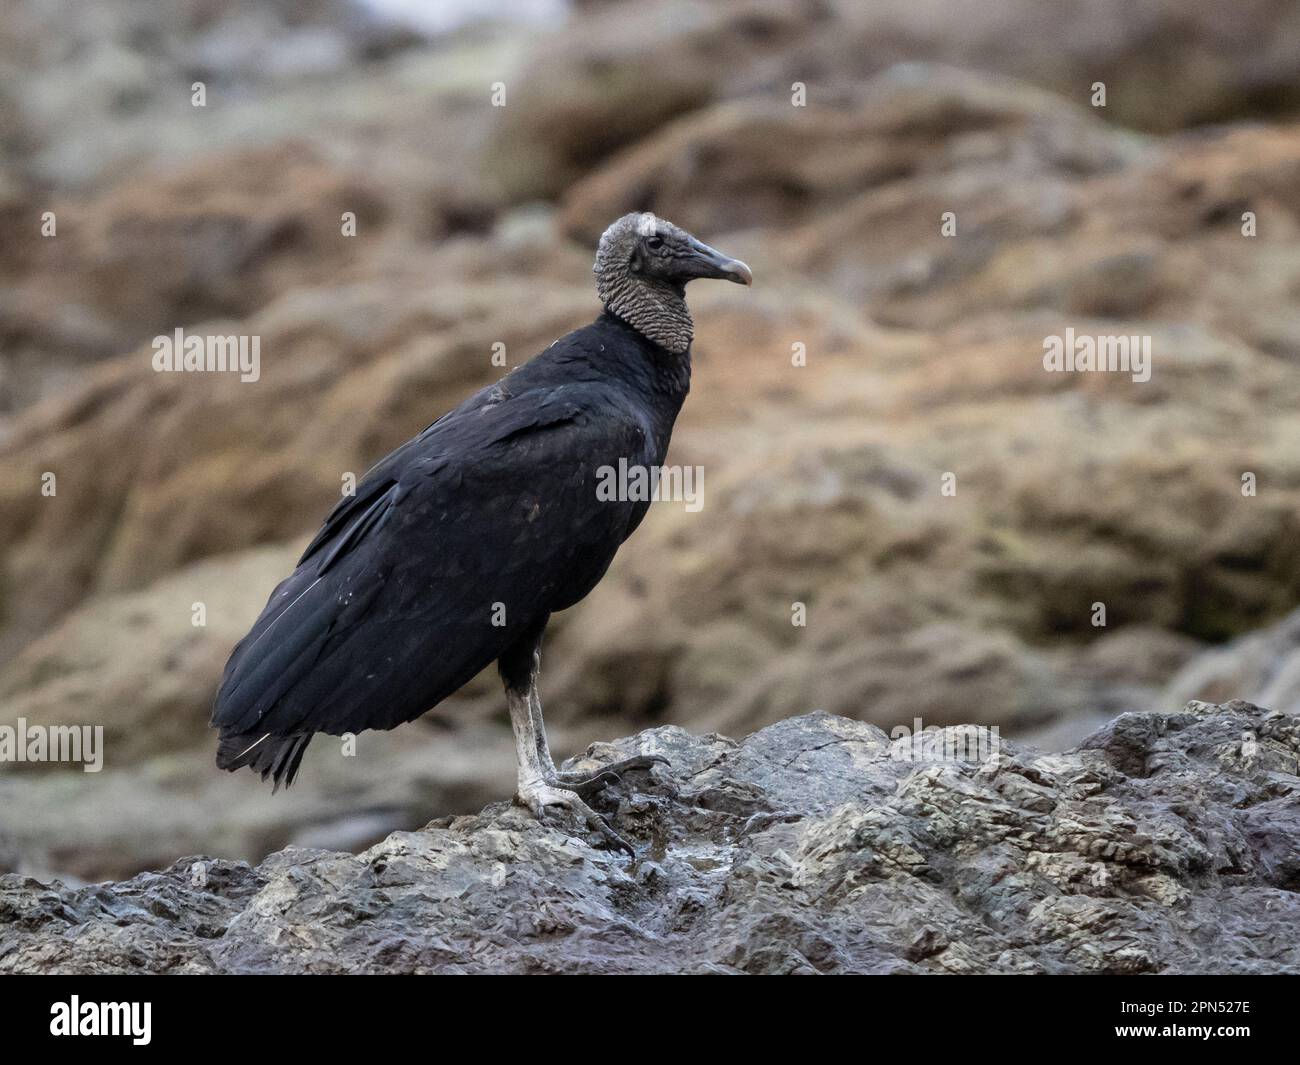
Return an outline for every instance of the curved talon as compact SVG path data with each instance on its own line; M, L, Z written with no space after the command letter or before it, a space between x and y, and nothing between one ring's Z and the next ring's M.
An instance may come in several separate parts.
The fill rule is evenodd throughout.
M647 770L656 764L670 765L666 758L658 755L639 755L609 765L592 774L573 772L556 774L558 786L576 790L580 788L584 794L621 781L621 775L632 770Z
M621 783L621 777L617 774L608 770L602 770L590 775L568 774L557 774L557 786L583 796L595 793L610 785Z
M607 819L600 815L596 814L598 828L607 843L624 852L634 859L636 858L636 852L632 845L614 829Z
M657 764L671 766L671 761L662 755L652 754L643 754L625 760L608 768L616 768L620 765L626 769L648 769Z
M555 787L540 783L522 788L516 795L516 801L530 810L539 821L544 821L546 808L553 806L564 808L580 815L589 827L599 832L607 842L635 858L635 851L629 842L616 832L606 819L586 804L572 789L563 786Z

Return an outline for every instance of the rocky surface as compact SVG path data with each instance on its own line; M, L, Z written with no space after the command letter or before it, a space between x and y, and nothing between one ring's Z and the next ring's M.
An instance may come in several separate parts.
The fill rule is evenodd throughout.
M507 803L392 835L359 855L297 848L273 854L258 866L194 856L124 882L72 888L9 874L0 879L0 972L412 972L1077 973L1300 972L1300 723L1240 701L1217 706L1193 702L1176 714L1125 714L1065 754L1044 754L1006 741L979 753L954 728L893 740L873 725L821 713L782 721L739 742L665 726L589 750L578 767L636 753L664 754L672 765L632 775L605 793L599 803L640 849L636 860L603 849L562 818L543 825Z
M1165 698L1174 706L1180 698L1200 697L1222 699L1241 692L1252 701L1300 717L1300 611L1295 611L1275 624L1194 657L1176 673L1167 686Z

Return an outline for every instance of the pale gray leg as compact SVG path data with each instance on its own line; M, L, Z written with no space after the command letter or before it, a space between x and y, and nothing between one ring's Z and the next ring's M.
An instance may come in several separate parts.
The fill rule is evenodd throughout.
M516 801L527 808L541 821L547 807L562 807L580 815L589 826L602 834L610 843L635 857L635 850L610 825L607 820L588 806L573 788L560 782L547 750L539 703L534 713L535 682L527 692L507 690L506 694L516 745L518 780Z
M558 778L558 774L550 753L546 735L537 683L537 676L540 659L540 649L535 654L535 664L527 694L529 710L540 763L547 772L547 781L554 783Z
M573 791L585 797L610 785L620 783L620 773L636 769L647 769L656 764L668 764L667 759L656 755L636 756L604 767L590 774L575 772L561 773L555 767L547 742L537 681L537 675L540 664L540 648L536 653L528 694L532 725L536 737L540 762L544 771L549 769L545 776L547 783Z

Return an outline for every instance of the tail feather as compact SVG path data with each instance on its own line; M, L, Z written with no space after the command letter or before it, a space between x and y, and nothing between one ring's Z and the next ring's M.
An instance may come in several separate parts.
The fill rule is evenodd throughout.
M258 773L264 782L269 778L273 781L273 794L283 785L286 789L294 782L305 750L312 737L311 732L279 736L268 733L260 735L256 732L235 734L223 732L219 738L216 762L218 767L231 773L246 766Z

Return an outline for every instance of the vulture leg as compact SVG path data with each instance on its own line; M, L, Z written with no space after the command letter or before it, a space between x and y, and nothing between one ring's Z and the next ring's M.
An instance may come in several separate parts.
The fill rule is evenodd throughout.
M534 664L529 681L527 697L531 722L538 754L539 763L548 782L554 782L558 773L551 756L545 730L536 678L540 662L540 648L534 655Z
M591 828L599 832L609 843L635 857L633 847L617 833L605 818L590 808L576 792L557 780L553 784L547 779L555 770L545 765L541 757L541 741L535 726L529 692L507 689L506 695L515 737L518 768L517 802L530 810L538 820L544 820L546 808L557 807L568 809L579 815Z
M505 685L507 702L516 744L518 783L515 800L530 810L538 820L543 820L547 807L561 807L576 813L611 844L635 857L635 852L629 843L616 832L605 818L590 808L578 793L583 786L562 782L555 768L547 746L536 681L540 656L540 638L544 623L501 656L498 666Z
M542 768L546 773L545 778L548 783L585 797L601 790L608 785L621 783L621 774L633 770L648 769L656 764L669 764L666 758L656 755L640 755L607 765L592 773L558 771L553 763L546 737L539 692L536 680L540 667L540 641L533 653L528 695L533 727Z
M528 692L529 708L541 766L547 783L584 796L594 793L609 784L618 782L619 778L615 773L605 770L590 775L559 772L554 765L546 738L539 693L536 681L537 669L540 663L540 650L535 655L535 665Z

